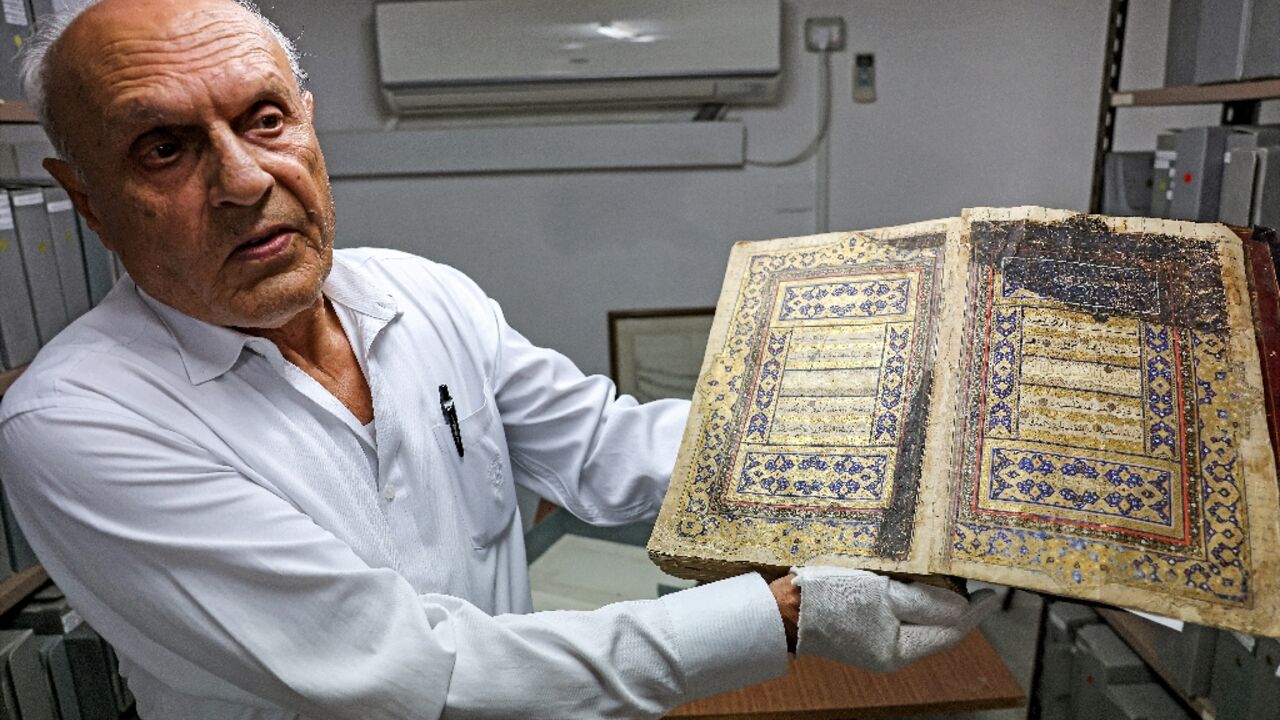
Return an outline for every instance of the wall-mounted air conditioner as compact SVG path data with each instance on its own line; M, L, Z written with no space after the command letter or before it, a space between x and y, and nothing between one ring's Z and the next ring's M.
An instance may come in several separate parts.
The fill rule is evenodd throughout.
M391 2L374 5L381 86L392 109L397 113L474 111L501 108L550 107L572 108L621 105L694 105L702 103L758 104L776 101L781 67L781 0L431 0L412 2Z

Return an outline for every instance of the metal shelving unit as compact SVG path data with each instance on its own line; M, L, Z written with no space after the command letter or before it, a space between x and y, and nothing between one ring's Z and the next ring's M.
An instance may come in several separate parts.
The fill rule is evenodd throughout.
M26 600L29 596L48 582L49 578L42 565L37 564L0 581L0 615L5 614Z
M49 578L42 566L38 564L0 581L0 615L6 613L24 601L33 593L47 583ZM38 120L28 104L18 101L0 101L0 123L34 123ZM25 365L14 369L0 372L0 398L26 369Z
M49 583L50 579L42 565L36 564L28 568L0 581L0 616L8 613L23 603L34 593ZM0 100L0 124L17 123L37 123L38 118L26 102ZM0 371L0 398L28 367L25 365L8 371ZM0 185L25 187L34 186L48 186L47 181L33 180L18 178ZM121 720L136 720L137 714L136 707L132 705L120 715Z
M19 101L0 101L0 123L33 123L38 122L38 118L27 103Z
M1112 0L1109 12L1108 31L1100 99L1090 206L1091 212L1101 212L1105 156L1112 149L1117 111L1125 108L1136 107L1178 106L1213 104L1222 106L1221 125L1256 123L1262 101L1280 98L1280 79L1254 80L1207 85L1170 87L1120 91L1119 84L1128 16L1129 0Z
M1155 88L1111 93L1110 103L1113 108L1148 106L1158 106L1249 103L1254 106L1267 99L1280 98L1280 79L1269 79L1208 85Z
M1187 696L1180 688L1174 674L1166 663L1168 659L1161 656L1153 636L1162 630L1170 632L1155 623L1126 611L1112 608L1098 607L1099 616L1110 626L1151 669L1157 681L1191 716L1205 720L1215 720L1214 708L1208 698Z

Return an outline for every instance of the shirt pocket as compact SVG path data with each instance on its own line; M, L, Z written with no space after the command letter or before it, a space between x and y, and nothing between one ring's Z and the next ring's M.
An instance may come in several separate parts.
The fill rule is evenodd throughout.
M492 399L487 397L481 407L460 418L458 422L463 452L459 455L451 426L446 423L436 425L432 430L449 472L455 497L475 548L486 548L504 534L510 525L516 508L516 496L502 426Z

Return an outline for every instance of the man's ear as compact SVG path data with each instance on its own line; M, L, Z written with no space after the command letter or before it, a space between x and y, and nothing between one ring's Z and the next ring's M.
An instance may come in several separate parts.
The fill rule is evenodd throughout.
M83 182L77 170L69 163L63 160L55 158L47 158L43 160L42 165L67 193L76 209L85 219L87 225L102 238L101 226L99 220L90 206ZM104 238L103 243L108 249L114 251L110 244Z

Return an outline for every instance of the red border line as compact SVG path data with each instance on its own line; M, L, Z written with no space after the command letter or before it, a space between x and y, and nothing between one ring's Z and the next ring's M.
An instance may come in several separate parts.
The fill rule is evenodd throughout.
M884 514L886 507L866 508L854 508L830 506L788 505L728 499L728 482L720 494L720 501L726 505L737 507L764 508L775 510L794 510L856 515ZM924 266L910 265L891 271L916 275L917 293L917 305L913 327L917 324L923 307L919 297L923 291L922 282ZM775 287L767 311L768 323L763 330L761 341L766 343L774 328L773 311L783 281L779 281ZM836 277L852 277L884 274L885 270L869 270L861 272L834 272L805 278L812 280ZM747 396L748 403L752 403L758 387L764 363L759 363ZM915 358L917 333L913 332L906 370L910 368ZM906 414L902 412L896 454L900 455L904 438L902 430L905 426ZM734 447L727 466L730 473L736 466L736 460L741 446L741 442ZM750 413L745 413L739 427L739 437L745 437L745 428L750 422ZM892 505L893 478L891 469L888 478L889 505ZM781 374L777 398L781 397ZM874 402L880 401L878 395Z
M1042 521L1055 525L1065 525L1102 530L1112 530L1125 535L1159 540L1168 545L1186 547L1191 545L1188 493L1189 473L1186 463L1185 413L1182 406L1183 394L1181 370L1180 348L1177 338L1177 329L1171 317L1170 331L1173 336L1177 398L1177 409L1181 434L1179 439L1182 450L1179 454L1183 491L1182 502L1184 521L1181 537L1171 537L1100 523L1094 523L1042 515L984 508L979 505L986 423L987 372L990 362L990 340L992 328L991 318L993 311L995 268L990 268L986 306L987 313L982 360L982 377L979 396L979 410L977 418L974 476L971 509L975 516L989 516L1014 517ZM973 354L970 345L969 358Z

